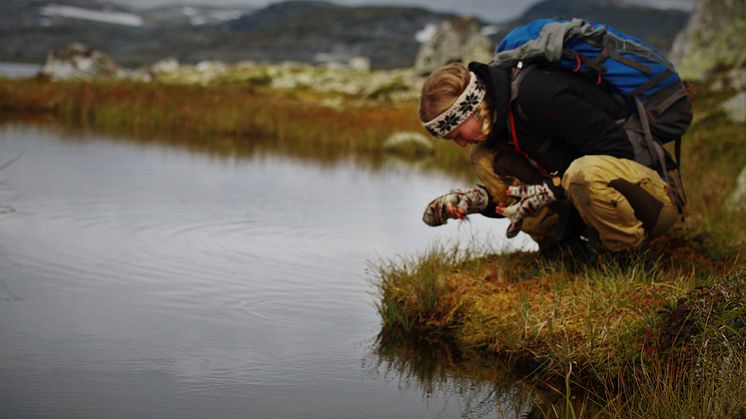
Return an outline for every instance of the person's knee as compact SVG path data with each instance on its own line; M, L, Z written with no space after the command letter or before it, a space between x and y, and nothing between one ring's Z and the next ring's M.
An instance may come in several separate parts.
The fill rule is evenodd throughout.
M568 190L570 185L589 185L595 182L605 182L610 172L609 165L608 156L583 156L573 161L565 172L562 181L562 186Z

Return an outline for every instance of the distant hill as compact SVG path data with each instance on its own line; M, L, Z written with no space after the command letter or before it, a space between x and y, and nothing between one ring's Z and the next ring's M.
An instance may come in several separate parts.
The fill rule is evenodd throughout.
M330 61L346 61L355 56L367 56L374 68L394 68L412 66L420 45L415 35L429 25L437 24L455 15L411 7L343 6L326 2L296 0L273 4L257 10L244 7L222 7L172 6L141 10L94 0L2 0L0 7L0 61L42 62L48 51L76 41L88 44L113 56L118 63L132 67L149 64L167 57L175 57L182 62L192 63L204 60L218 60L232 62L241 60L321 62ZM533 6L521 17L510 22L482 22L498 26L499 32L491 38L496 41L512 27L537 17L560 16L578 16L602 21L647 40L664 51L668 50L675 35L685 25L687 13L679 11L666 11L626 5L619 0L547 0Z
M412 65L419 45L414 35L429 24L436 24L455 15L433 12L419 8L397 7L347 7L319 1L290 1L274 4L258 10L222 7L173 6L147 10L138 10L93 0L2 0L0 7L0 61L41 62L50 50L76 41L85 43L110 54L122 65L133 66L148 64L167 57L175 57L184 62L197 62L203 60L237 61L242 60L318 62L332 60L346 61L355 56L367 56L375 67L404 67Z
M430 24L435 24L454 15L431 12L420 8L396 7L350 7L321 2L291 1L269 6L254 13L215 28L208 44L186 50L181 54L189 60L207 56L212 57L228 56L240 51L243 58L271 61L286 60L310 62L337 61L344 62L356 56L368 57L375 68L409 67L413 64L419 45L415 38L416 33Z

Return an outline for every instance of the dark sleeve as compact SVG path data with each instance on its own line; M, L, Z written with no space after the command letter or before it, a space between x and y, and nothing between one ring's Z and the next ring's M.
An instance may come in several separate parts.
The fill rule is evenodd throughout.
M505 218L504 216L497 214L496 210L497 206L497 204L491 201L488 205L480 214L486 217L491 218Z
M608 110L611 106L612 97L597 87L583 80L571 80L577 76L571 74L559 75L549 72L538 70L527 75L521 84L518 102L529 121L544 133L580 155L610 155L616 157L634 159L634 151L624 131L604 109Z

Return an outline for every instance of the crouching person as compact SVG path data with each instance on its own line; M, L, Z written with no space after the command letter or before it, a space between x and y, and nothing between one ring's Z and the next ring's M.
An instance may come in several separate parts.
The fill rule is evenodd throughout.
M462 219L469 214L479 213L489 217L506 217L511 220L506 236L513 237L521 230L538 242L544 254L570 243L597 242L599 246L613 252L644 248L648 241L667 232L681 215L684 205L683 195L675 171L665 180L653 169L635 161L636 152L625 124L633 115L628 104L584 78L569 72L534 66L524 69L518 77L501 68L473 62L468 67L461 64L452 64L439 68L428 77L422 88L419 115L424 126L433 136L452 141L461 147L473 145L472 164L482 184L468 191L453 191L435 199L426 208L422 220L432 226L443 225L449 218ZM672 159L668 158L667 168L675 167Z

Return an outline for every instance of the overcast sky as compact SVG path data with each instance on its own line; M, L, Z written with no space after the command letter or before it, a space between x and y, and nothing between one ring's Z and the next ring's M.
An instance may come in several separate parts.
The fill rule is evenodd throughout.
M333 3L348 5L370 4L375 5L414 5L430 9L474 15L488 21L497 22L516 17L531 5L536 3L540 0L334 0ZM262 7L278 1L274 0L109 0L118 3L136 7L151 7L164 4L239 5L255 7ZM695 0L626 0L630 2L639 3L661 8L691 9Z

